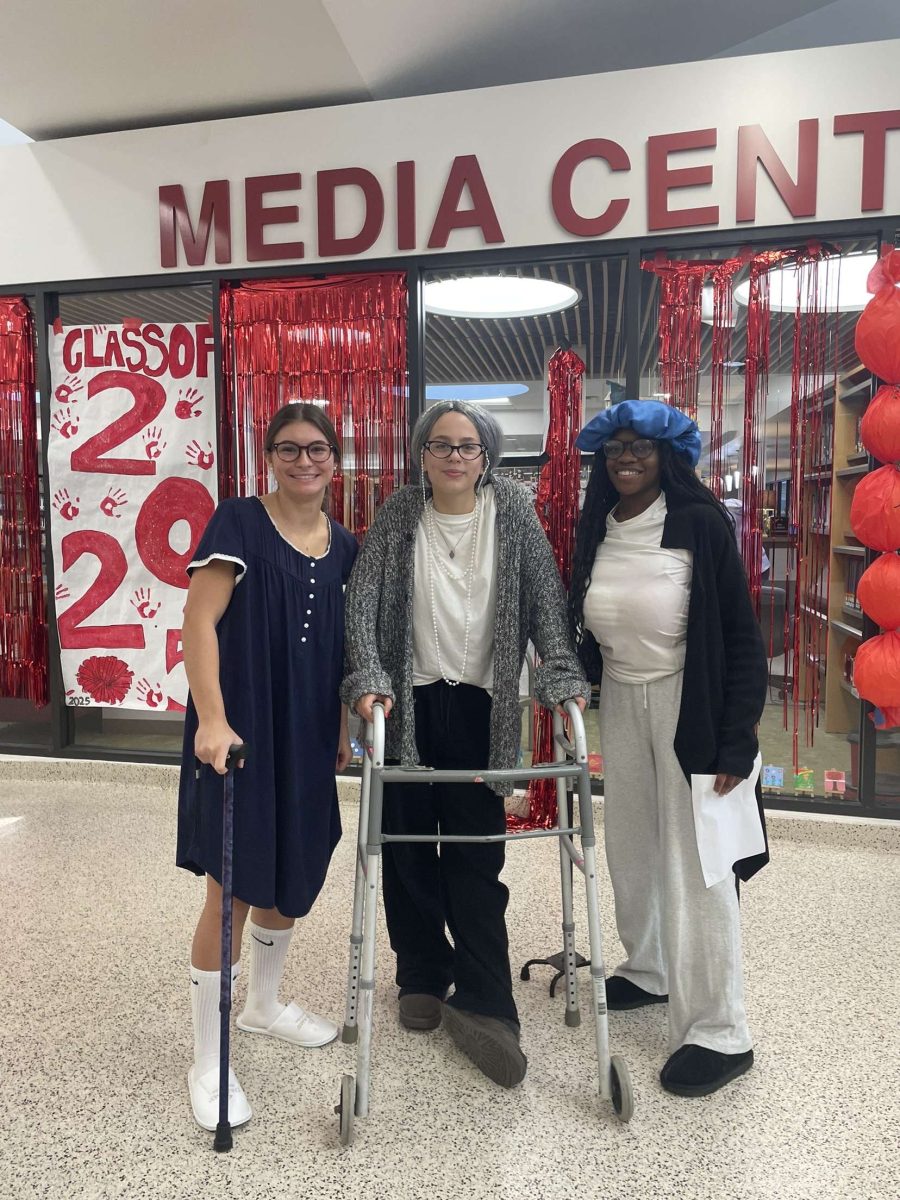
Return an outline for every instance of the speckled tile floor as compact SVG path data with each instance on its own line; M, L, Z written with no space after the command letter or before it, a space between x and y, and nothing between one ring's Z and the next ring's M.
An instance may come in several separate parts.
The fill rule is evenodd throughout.
M443 1034L408 1035L396 1023L386 938L381 930L371 1113L349 1149L339 1147L334 1105L342 1072L354 1070L352 1049L339 1044L310 1053L237 1033L233 1058L255 1110L253 1122L236 1132L234 1153L218 1157L191 1118L186 1087L190 1048L187 954L202 885L172 866L175 803L172 771L49 764L39 769L0 763L0 818L20 817L0 828L0 905L4 950L0 990L0 1193L3 1200L149 1198L310 1198L560 1200L577 1194L614 1200L814 1200L895 1200L900 1194L900 1001L897 917L900 888L900 826L773 819L773 864L743 891L747 981L758 1063L752 1072L713 1097L687 1101L664 1094L655 1077L665 1056L664 1015L658 1008L611 1016L612 1047L629 1062L636 1095L635 1118L623 1127L596 1095L592 1033L584 989L582 1027L564 1027L561 999L548 999L546 970L515 984L530 1067L524 1087L506 1094L475 1073ZM353 837L340 845L321 902L300 929L287 963L290 993L340 1017L352 886ZM556 949L558 866L552 845L531 841L509 849L512 962ZM602 905L610 961L617 954L608 893ZM346 803L345 824L351 831L357 812Z

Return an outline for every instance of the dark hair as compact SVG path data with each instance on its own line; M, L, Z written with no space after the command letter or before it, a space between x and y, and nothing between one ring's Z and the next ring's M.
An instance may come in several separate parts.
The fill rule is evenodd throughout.
M569 600L569 614L576 645L580 649L585 639L583 607L598 547L605 538L607 517L620 498L609 473L603 451L595 455L577 528ZM710 490L699 479L685 458L675 452L666 440L656 442L660 460L660 484L665 496L681 503L701 503L711 507L720 515L734 537L734 520Z
M341 456L341 445L334 427L320 405L307 402L292 402L279 409L272 418L267 428L264 443L264 449L267 454L271 452L282 429L295 422L307 422L317 427L334 451L336 462L339 468Z

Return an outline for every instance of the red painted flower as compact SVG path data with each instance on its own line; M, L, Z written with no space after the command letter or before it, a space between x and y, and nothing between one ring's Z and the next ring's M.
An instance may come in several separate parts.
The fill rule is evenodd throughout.
M107 656L93 656L83 661L79 667L76 676L78 684L99 704L120 704L129 691L134 674L125 662L113 655Z

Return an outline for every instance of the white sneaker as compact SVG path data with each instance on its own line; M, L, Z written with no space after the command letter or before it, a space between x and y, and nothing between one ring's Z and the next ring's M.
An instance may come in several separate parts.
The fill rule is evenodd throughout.
M244 1031L270 1036L307 1048L323 1047L336 1039L338 1034L338 1025L327 1019L307 1012L292 1002L285 1006L275 1020L266 1026L255 1024L251 1013L246 1008L237 1019L237 1027Z
M216 1131L219 1115L219 1069L218 1064L199 1075L196 1065L190 1069L188 1078L192 1109L196 1121L203 1128L210 1131ZM250 1120L252 1112L245 1094L236 1077L233 1069L229 1067L229 1086L228 1113L230 1125L236 1127Z

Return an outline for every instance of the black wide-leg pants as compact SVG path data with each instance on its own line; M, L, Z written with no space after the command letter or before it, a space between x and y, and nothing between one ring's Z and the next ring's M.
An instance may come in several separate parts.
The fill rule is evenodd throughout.
M397 959L396 981L402 994L421 993L444 997L451 984L456 988L448 1003L460 1009L519 1023L512 992L505 915L509 893L499 877L504 864L505 844L387 843L383 853L383 888L388 931ZM487 768L489 754L491 698L482 688L438 682L414 688L416 739L421 764L438 769ZM484 784L385 784L383 825L385 834L504 834L506 823L503 799ZM452 946L446 935L445 925L452 937Z

